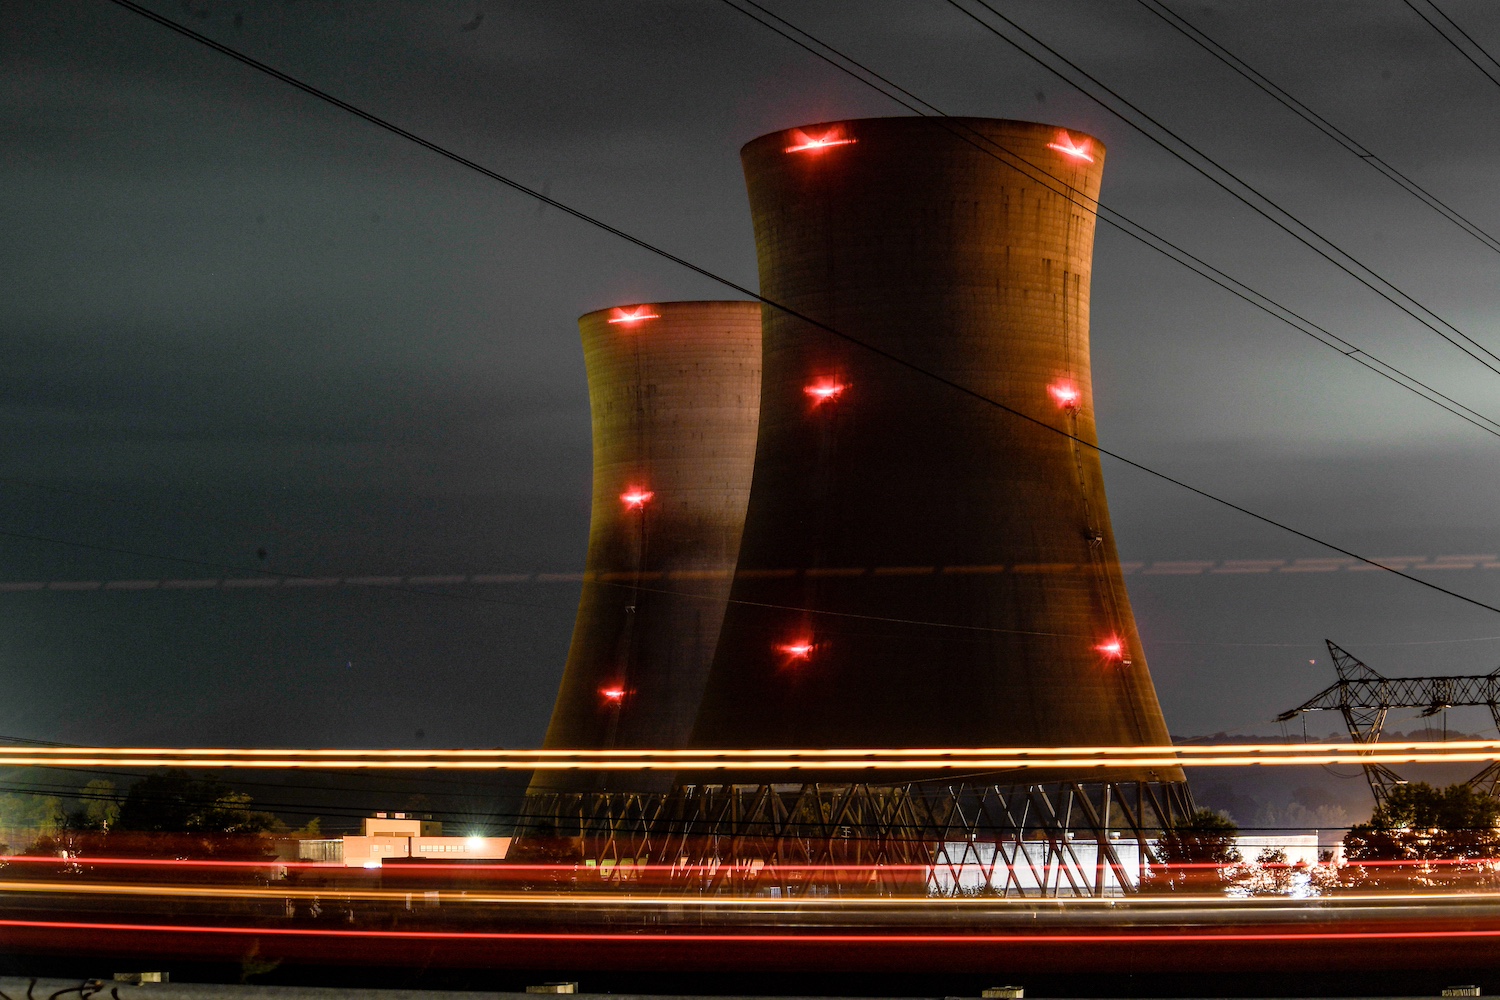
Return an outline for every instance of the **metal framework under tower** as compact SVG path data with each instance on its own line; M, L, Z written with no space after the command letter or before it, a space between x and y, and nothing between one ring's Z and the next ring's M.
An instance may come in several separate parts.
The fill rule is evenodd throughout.
M1006 785L926 782L894 785L843 783L683 785L664 795L613 792L529 794L516 846L527 854L542 856L536 846L550 843L555 858L598 867L600 879L626 880L638 865L668 870L667 891L775 895L889 895L1102 896L1134 893L1153 860L1151 841L1190 818L1195 808L1186 782L1121 781Z

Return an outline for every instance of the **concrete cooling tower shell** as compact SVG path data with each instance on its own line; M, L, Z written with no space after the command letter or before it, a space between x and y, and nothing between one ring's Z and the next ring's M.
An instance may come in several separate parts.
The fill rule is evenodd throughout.
M548 748L668 748L685 746L717 641L740 539L753 465L760 384L761 305L752 301L656 302L601 310L580 317L591 404L594 460L591 524L584 583L570 651L544 745ZM671 782L667 775L541 772L533 779L532 791L647 790Z
M743 148L763 296L1026 414L1038 424L975 399L774 308L765 310L762 395L754 479L732 596L692 741L698 747L943 747L1165 744L1169 741L1120 573L1097 453L1067 436L1095 442L1088 330L1090 267L1104 147L1092 137L1042 124L980 119L891 118L821 124L764 135ZM1181 780L1177 772L1078 771L1061 777ZM1051 779L1042 772L1016 772L1016 780Z

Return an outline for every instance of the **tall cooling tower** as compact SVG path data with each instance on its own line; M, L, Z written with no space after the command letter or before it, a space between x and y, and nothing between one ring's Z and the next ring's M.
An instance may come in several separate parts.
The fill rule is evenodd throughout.
M600 310L580 317L591 403L594 459L592 510L585 580L566 668L544 743L547 748L668 748L685 746L717 641L740 540L754 458L761 370L761 305L751 301L655 303ZM538 771L531 791L590 791L622 787L641 792L670 784L669 776Z
M1097 452L1049 428L1095 442L1088 322L1091 257L1104 148L1088 136L1041 124L983 119L890 118L817 125L764 135L743 148L763 296L1037 419L1043 427L984 403L771 307L765 315L758 449L738 568L693 740L698 747L936 747L1163 744L1169 742L1121 576ZM1114 773L1109 778L1181 780L1180 773Z

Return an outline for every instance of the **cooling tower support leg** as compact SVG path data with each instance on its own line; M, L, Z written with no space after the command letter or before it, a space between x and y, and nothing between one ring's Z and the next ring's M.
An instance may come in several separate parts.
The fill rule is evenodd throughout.
M1153 859L1152 844L1163 832L1188 819L1194 808L1187 784L1179 782L1061 782L1025 785L937 784L766 784L684 786L664 794L556 793L529 796L516 844L521 858L544 857L600 869L664 891L761 895L1098 896L1134 894ZM641 865L650 865L651 878L640 879Z

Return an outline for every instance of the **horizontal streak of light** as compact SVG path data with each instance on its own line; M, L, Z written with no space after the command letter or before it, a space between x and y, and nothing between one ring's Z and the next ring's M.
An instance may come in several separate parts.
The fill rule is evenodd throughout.
M488 892L469 890L379 890L332 887L306 888L183 886L147 884L60 882L0 882L0 893L30 893L72 895L247 899L363 900L378 902L428 901L456 905L505 905L618 906L623 903L654 907L799 909L976 908L1036 909L1037 897L943 897L926 896L814 897L690 896L685 894L636 896L621 892L544 891ZM1143 896L1124 901L1118 898L1056 897L1045 901L1045 909L1100 909L1116 912L1210 903L1217 909L1326 909L1331 897L1341 903L1414 903L1493 902L1500 899L1500 891L1406 893L1395 890L1387 892L1341 893L1337 896L1296 899L1285 897L1227 897L1220 893L1174 893L1157 897Z
M246 768L334 768L496 770L523 769L552 770L753 770L757 769L862 770L985 768L989 769L1262 766L1392 763L1450 763L1500 760L1500 740L1351 743L1210 744L1066 747L709 749L549 750L255 748L15 747L0 752L0 766L163 766Z
M1500 929L1472 929L1361 931L1233 932L1007 933L944 934L854 933L674 933L644 934L636 932L522 932L346 930L315 928L255 927L0 919L0 928L163 934L286 937L412 941L613 942L638 945L662 943L850 944L940 944L944 945L1132 943L1267 942L1458 939L1500 939Z
M0 593L49 591L62 592L286 588L481 585L607 581L728 579L734 572L727 568L721 571L701 569L653 572L588 572L584 571L419 575L367 575L315 577L273 573L249 577L86 580L0 581ZM1124 575L1181 575L1298 573L1371 571L1376 568L1346 559L1203 560L1126 561L1119 564ZM839 568L836 572L846 575L878 575L1038 573L1094 572L1090 564L1052 563L953 565ZM1463 571L1481 569L1500 570L1500 557L1493 553L1472 555L1389 557L1374 560L1384 566L1405 571ZM756 571L801 574L808 570L795 568L782 571Z
M494 771L525 770L635 771L640 770L765 772L769 771L903 771L1096 769L1211 767L1477 763L1500 760L1500 749L1475 752L1414 754L1409 752L1344 755L1326 753L1279 757L1250 754L1205 756L1169 755L1130 757L1039 758L1035 757L957 757L897 759L726 758L572 759L567 760L497 758L485 760L430 758L426 759L183 757L80 756L76 757L0 756L0 766L171 767L226 769L341 769Z
M645 873L769 874L803 872L899 873L982 866L975 862L945 861L931 864L887 863L781 863L740 861L709 864L643 864L604 866L573 862L532 863L434 862L424 860L421 864L395 864L379 869L385 875L420 875L425 873L452 871L475 873L498 872L520 876L532 874L572 874L603 879ZM258 860L185 859L181 858L134 858L78 856L74 857L10 855L0 857L0 870L11 864L41 864L57 866L198 868L318 870L359 873L341 862L291 861L272 858ZM1345 867L1411 869L1419 871L1449 867L1500 866L1500 857L1475 858L1362 860L1344 862ZM1241 862L1188 862L1162 866L1173 871L1226 870L1253 863ZM1281 870L1298 871L1299 863L1254 863L1256 867L1271 871ZM988 867L1004 870L1006 864L998 862ZM915 840L930 839L916 835Z
M1121 756L1167 758L1177 755L1294 755L1343 754L1367 758L1378 753L1486 752L1500 756L1500 739L1437 741L1396 741L1373 743L1301 743L1124 745L1116 746L988 747L939 748L927 747L884 748L558 749L242 748L50 746L19 746L4 752L16 756L32 756L271 757L353 757L431 759L622 760L701 760L765 758L771 761L834 758L843 763L869 763L863 758L951 758L958 762L971 762L976 758L1041 758L1044 763L1056 763L1052 758Z

